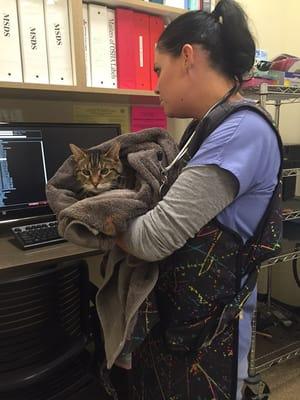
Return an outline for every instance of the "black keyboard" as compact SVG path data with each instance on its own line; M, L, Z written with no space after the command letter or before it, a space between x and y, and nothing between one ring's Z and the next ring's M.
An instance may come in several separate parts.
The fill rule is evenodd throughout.
M28 249L37 247L42 246L49 245L65 241L58 233L57 227L58 223L57 221L52 221L50 222L46 222L15 227L11 229L13 234L17 240L19 245L24 249Z

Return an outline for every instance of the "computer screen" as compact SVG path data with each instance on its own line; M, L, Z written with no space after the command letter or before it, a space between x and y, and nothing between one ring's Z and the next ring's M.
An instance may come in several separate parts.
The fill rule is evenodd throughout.
M113 138L120 134L120 126L109 124L69 124L47 123L19 123L13 124L0 124L0 223L23 218L33 217L52 213L47 203L45 192L45 185L64 161L71 154L69 144L73 143L83 148L91 147Z

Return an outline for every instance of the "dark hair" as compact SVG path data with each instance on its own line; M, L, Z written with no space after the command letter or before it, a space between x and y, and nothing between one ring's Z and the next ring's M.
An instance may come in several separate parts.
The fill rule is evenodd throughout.
M255 57L255 43L249 29L246 14L237 2L233 0L221 0L217 5L214 11L210 13L203 11L194 11L188 12L180 16L171 22L160 36L157 47L159 51L167 52L176 57L180 55L183 47L186 43L200 45L209 52L212 65L227 76L233 78L237 78L241 83L243 75L251 69L253 65Z

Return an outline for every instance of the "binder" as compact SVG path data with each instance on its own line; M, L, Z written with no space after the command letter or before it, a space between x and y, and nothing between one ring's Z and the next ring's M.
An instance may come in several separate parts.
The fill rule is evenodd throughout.
M110 79L112 86L112 87L116 88L118 87L117 78L117 67L116 46L116 41L115 20L115 11L111 9L107 9L108 21L109 43L110 68Z
M90 53L89 37L88 18L88 7L86 3L83 3L83 24L84 44L85 57L86 75L86 85L90 87L91 85L92 87L91 78L91 74Z
M144 13L134 12L134 25L135 29L134 34L134 42L133 42L135 58L136 85L136 89L147 90L151 90L150 71L150 52L149 29L149 15Z
M136 89L135 55L133 45L128 45L134 42L134 12L129 9L116 8L115 14L116 22L116 33L117 55L117 65L118 67L117 72L118 84L119 88Z
M33 83L49 83L48 67L46 43L45 25L43 0L18 0L19 23L21 47L22 61L24 80L24 82Z
M1 26L2 28L0 32L0 81L22 82L23 79L22 74L22 70L19 35L19 31L16 0L6 0L1 6Z
M104 87L109 88L113 87L111 79L109 45L108 16L107 9L108 7L94 4L88 4L88 17L89 29L90 49L91 71L92 87Z
M162 17L156 16L152 16L151 14L149 23L150 29L150 36L149 34L150 42L150 63L151 85L151 90L155 90L157 83L157 76L154 70L155 49L159 38L164 29L164 21Z
M44 0L45 19L47 46L48 58L49 78L50 84L73 85L73 77L72 64L71 47L69 25L68 0L57 0L54 2L49 2L48 0Z
M200 0L189 0L189 10L201 10L202 8L201 3L203 2Z
M185 6L185 1L183 0L165 0L164 4L168 6L170 6L178 8L183 8L184 10Z
M212 12L214 9L216 5L216 1L214 0L202 0L202 7L203 11L210 12Z

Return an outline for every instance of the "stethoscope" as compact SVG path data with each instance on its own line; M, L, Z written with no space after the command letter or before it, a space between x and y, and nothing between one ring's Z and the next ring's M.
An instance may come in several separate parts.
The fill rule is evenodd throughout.
M201 119L198 123L196 127L191 135L177 155L169 165L165 167L162 164L163 155L162 152L158 152L158 155L157 155L160 166L160 172L161 176L159 194L161 199L165 194L167 189L168 177L169 172L178 162L182 160L188 151L191 142L198 132L198 127L203 124L212 111L222 104L226 102L230 97L238 91L239 86L236 82L235 85L219 100L211 107L209 109Z

